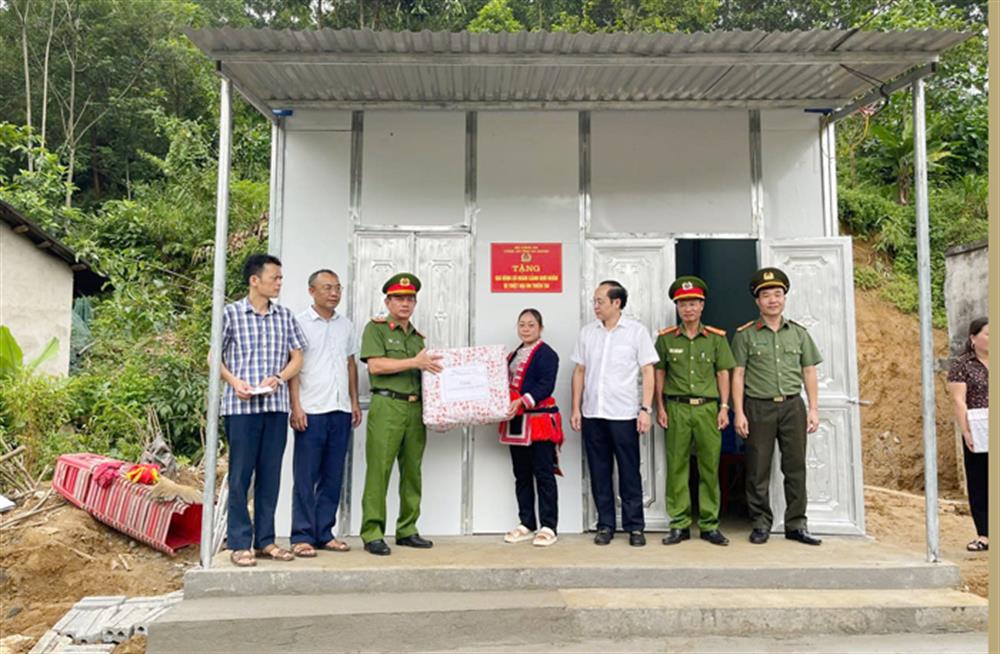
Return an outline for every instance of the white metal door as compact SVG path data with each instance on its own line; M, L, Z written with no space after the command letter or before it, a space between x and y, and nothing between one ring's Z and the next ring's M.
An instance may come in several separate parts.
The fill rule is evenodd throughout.
M457 347L469 344L471 235L466 232L417 232L403 231L381 232L356 232L354 247L355 262L353 298L355 320L359 333L371 317L386 314L381 286L393 273L411 270L421 281L422 285L412 323L424 334L429 348ZM442 434L429 432L423 463L422 513L418 527L423 534L462 534L462 508L468 500L469 490L463 482L463 429ZM355 534L360 527L361 517L360 505L365 473L365 424L357 430L353 454L351 502L353 519L351 527ZM387 499L387 530L391 535L398 510L397 473L394 469ZM370 398L367 372L361 368L359 392L365 407Z
M820 533L843 534L864 534L864 505L861 448L861 426L858 405L858 385L853 278L852 243L849 237L819 238L761 241L761 266L775 266L786 272L792 281L784 315L808 328L824 359L818 367L820 424L817 432L808 435L807 464L808 518L810 530ZM783 529L784 502L783 481L776 452L770 491L776 530Z
M652 336L661 328L674 324L675 317L665 292L674 276L675 262L674 239L590 239L586 244L583 287L581 301L581 325L595 320L592 308L592 293L599 282L610 279L618 281L628 290L629 296L624 315L643 324ZM666 474L665 451L662 432L655 425L653 431L640 437L640 469L643 486L643 500L646 528L662 530L670 527L665 502ZM584 466L584 491L587 497L585 523L590 530L596 528L596 509L590 489L588 468ZM616 498L619 510L620 522L620 499Z

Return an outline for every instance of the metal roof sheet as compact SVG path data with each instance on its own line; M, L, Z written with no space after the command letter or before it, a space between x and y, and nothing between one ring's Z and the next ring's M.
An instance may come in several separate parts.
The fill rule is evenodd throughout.
M783 32L750 31L678 33L572 33L524 32L491 34L460 32L399 32L363 30L290 30L215 28L188 31L188 36L262 113L281 108L574 108L775 107L835 108L916 67L936 61L942 51L970 37L970 33L931 30L888 32L818 30Z

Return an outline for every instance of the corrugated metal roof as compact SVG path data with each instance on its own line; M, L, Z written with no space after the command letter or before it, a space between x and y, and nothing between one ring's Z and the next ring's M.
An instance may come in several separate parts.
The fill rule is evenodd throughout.
M941 52L971 36L967 33L944 31L859 32L840 30L777 32L754 31L679 33L574 33L526 32L493 34L322 29L311 31L218 28L187 31L190 38L260 110L313 107L516 108L785 107L831 108L840 106L915 67L935 61Z

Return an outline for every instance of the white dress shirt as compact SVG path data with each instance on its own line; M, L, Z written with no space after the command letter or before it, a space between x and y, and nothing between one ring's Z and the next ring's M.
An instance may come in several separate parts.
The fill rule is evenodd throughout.
M641 400L639 382L640 367L649 364L655 364L659 359L650 335L641 323L621 316L615 327L608 331L599 319L584 326L581 330L572 357L573 362L585 366L582 412L583 417L616 420L632 420L638 416Z
M320 414L335 411L351 412L348 376L347 357L358 354L359 348L354 327L350 320L336 312L329 321L323 318L311 307L295 316L307 338L308 343L303 352L303 366L299 375L299 397L301 405L306 414Z

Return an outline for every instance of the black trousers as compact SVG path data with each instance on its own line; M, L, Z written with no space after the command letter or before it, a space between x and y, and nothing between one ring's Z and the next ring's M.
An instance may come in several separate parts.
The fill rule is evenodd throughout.
M639 438L636 420L614 420L591 418L583 418L582 432L590 475L591 488L598 513L598 529L607 528L614 532L616 525L615 497L612 474L616 464L618 473L618 494L621 500L622 529L627 532L644 530L644 520L640 466Z
M807 409L802 399L797 397L780 403L747 397L745 403L745 410L749 425L749 434L746 440L746 492L748 506L753 528L769 531L774 521L769 496L772 462L775 444L779 447L781 472L784 476L784 492L786 503L784 522L784 530L807 529L807 489L806 483L807 419Z
M968 497L970 508L978 536L989 537L988 524L988 452L977 453L969 450L963 439L964 464L966 476Z
M519 518L520 522L531 531L537 530L540 525L556 531L558 518L558 501L557 486L554 472L555 458L555 444L548 441L537 441L528 446L510 446L510 450L514 476ZM537 489L537 521L536 518L536 487Z

